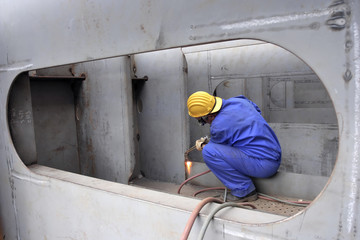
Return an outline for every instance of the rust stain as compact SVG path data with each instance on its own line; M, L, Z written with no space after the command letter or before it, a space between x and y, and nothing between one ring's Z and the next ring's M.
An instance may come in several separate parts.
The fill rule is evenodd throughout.
M93 152L93 148L92 139L88 139L90 140L88 141L87 142L86 148L87 152Z
M91 175L94 176L95 174L95 165L94 167L95 156L93 152L94 148L93 149L92 139L90 139L92 138L88 139L86 146L86 150L89 154L89 161L91 165L90 167L91 171Z
M143 23L142 25L141 23L140 28L144 33L146 33Z
M3 240L5 239L5 235L3 230L1 218L0 220L0 239Z
M222 84L226 87L230 87L230 82L228 81L226 81Z
M65 150L65 146L61 146L53 150L55 152L60 152Z
M95 168L94 163L95 157L92 153L89 157L91 164L91 175L94 176L95 176Z

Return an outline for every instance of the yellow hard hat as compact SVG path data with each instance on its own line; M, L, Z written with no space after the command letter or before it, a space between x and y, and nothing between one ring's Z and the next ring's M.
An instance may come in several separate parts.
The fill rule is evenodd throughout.
M211 95L206 92L202 91L199 91L194 93L188 98L187 102L188 112L191 117L200 117L205 116L211 113L215 113L219 111L221 109L222 103L222 99Z

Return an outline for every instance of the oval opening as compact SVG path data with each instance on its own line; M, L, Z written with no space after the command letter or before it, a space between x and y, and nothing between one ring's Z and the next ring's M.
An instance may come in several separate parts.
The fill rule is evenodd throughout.
M282 199L294 201L312 201L323 189L334 167L339 142L337 118L331 99L319 78L309 66L289 51L269 43L252 40L240 40L214 44L136 54L133 59L137 67L137 75L150 77L137 91L129 87L130 71L119 71L119 69L131 69L131 62L125 57L105 59L39 70L19 75L14 82L9 95L8 119L13 142L22 161L27 165L45 166L116 182L154 189L174 194L185 179L207 169L200 152L193 151L188 155L192 162L192 167L184 166L184 153L202 136L210 135L208 126L199 127L196 121L188 117L186 109L186 97L197 90L203 90L225 99L239 95L244 95L260 107L263 116L278 136L283 151L282 162L277 175L267 179L253 179L259 192ZM258 210L283 217L288 217L302 211L305 207L276 204L260 198L257 204ZM205 187L219 187L224 186L211 174L206 177L196 179L182 191L182 195L192 197L195 192ZM197 194L197 198L217 196L222 192L211 191Z

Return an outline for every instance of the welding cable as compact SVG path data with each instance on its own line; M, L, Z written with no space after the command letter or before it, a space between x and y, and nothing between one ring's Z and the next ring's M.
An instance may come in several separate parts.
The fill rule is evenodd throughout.
M197 174L189 178L182 183L178 189L177 193L180 194L181 189L185 184L193 179L208 173L212 171L211 170L207 170L207 171Z
M202 200L195 208L192 212L190 216L183 232L181 238L181 240L187 240L190 233L192 227L200 211L206 204L210 202L223 203L223 201L219 200L219 199L211 197L210 197Z
M305 207L312 202L310 201L294 201L284 200L267 195L262 193L258 193L260 199L261 198L265 200L274 201L275 201L283 203L290 205Z
M188 159L188 154L192 151L196 149L196 145L193 146L187 150L184 154L185 162L188 161L190 161L189 157Z
M270 201L279 202L290 205L305 207L312 202L310 201L295 201L285 200L273 197L262 193L258 193L259 197L259 198ZM206 191L217 190L222 190L227 189L224 187L212 187L214 188L210 188L202 189L194 193L193 196L194 197L198 194Z
M206 191L219 190L224 190L227 188L223 187L214 187L210 188L202 189L194 193L193 196L194 197L198 194L199 194Z
M248 203L243 203L227 202L215 207L210 213L207 217L206 220L203 225L198 236L197 240L201 240L203 239L208 226L210 222L213 218L217 212L224 208L229 207L239 207L243 208L246 206L248 206L252 208L252 209L256 209L257 208L253 205Z

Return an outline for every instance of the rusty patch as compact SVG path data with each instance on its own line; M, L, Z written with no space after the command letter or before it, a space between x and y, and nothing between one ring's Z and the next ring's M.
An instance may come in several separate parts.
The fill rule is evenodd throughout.
M55 152L61 152L65 150L65 146L61 146L53 150Z
M94 150L93 144L92 143L92 139L90 139L92 138L88 139L86 146L86 150L89 154L90 166L91 171L90 171L92 176L95 176L95 168L94 164L95 160L95 156L93 152Z
M87 141L86 148L87 152L93 152L93 148L92 139L89 139L89 141Z
M144 33L146 33L143 23L142 25L141 23L140 28Z

